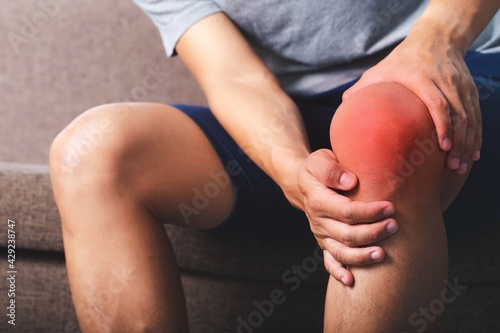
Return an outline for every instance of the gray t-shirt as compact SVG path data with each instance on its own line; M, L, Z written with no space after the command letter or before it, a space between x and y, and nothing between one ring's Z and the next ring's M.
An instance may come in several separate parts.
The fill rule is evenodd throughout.
M313 94L328 90L359 77L364 71L374 65L389 53L392 48L404 38L417 18L421 15L428 3L428 0L272 0L133 0L151 19L159 30L167 56L175 56L175 45L184 32L192 25L206 16L219 12L225 12L241 31L256 52L277 77L285 91L291 94L300 95ZM500 52L500 12L495 17L470 48L482 52Z

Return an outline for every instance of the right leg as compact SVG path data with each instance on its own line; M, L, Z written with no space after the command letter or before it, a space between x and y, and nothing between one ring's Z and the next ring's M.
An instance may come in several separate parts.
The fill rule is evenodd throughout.
M186 224L179 208L180 203L193 203L193 190L211 182L210 174L224 172L224 168L212 146L198 126L182 112L166 105L149 103L102 105L87 111L76 119L58 135L51 146L50 165L54 194L61 217L68 278L81 332L188 332L187 318L181 281L173 252L164 229L163 223ZM218 226L230 213L235 200L232 186L226 186L202 209L190 216L189 228L208 229Z
M325 332L400 332L429 331L436 326L437 318L433 313L423 312L429 304L434 304L447 295L445 281L448 266L447 242L442 213L456 196L466 179L466 175L458 175L445 166L445 153L439 149L433 123L428 111L418 97L397 83L380 83L365 88L349 97L337 111L332 122L332 148L340 162L359 176L359 186L345 194L354 200L365 201L387 200L394 203L396 211L394 215L400 226L398 233L379 243L386 251L386 257L383 262L370 266L350 266L355 279L354 285L348 288L330 277L325 304Z

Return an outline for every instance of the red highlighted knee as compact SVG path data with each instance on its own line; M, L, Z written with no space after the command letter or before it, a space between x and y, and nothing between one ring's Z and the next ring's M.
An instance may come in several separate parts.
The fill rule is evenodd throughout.
M362 89L353 94L340 105L333 118L330 130L330 136L332 148L340 162L356 174L360 181L359 188L376 188L379 193L382 186L389 191L393 191L398 188L404 183L406 187L418 183L422 185L438 181L438 171L444 167L444 154L438 147L434 126L428 110L421 100L412 92L402 85L397 83L377 83Z

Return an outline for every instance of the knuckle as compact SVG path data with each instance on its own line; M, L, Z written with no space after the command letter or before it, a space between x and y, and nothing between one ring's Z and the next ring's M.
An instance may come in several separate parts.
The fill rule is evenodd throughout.
M473 114L475 110L475 106L471 98L469 96L463 103L465 111L469 114Z
M447 100L443 97L434 97L436 98L432 99L430 103L432 108L440 110L448 110L449 107L448 104Z
M336 165L332 163L327 163L329 164L325 164L324 169L324 174L327 178L326 179L330 180L334 180L339 171L337 165Z
M468 129L472 129L476 127L477 126L477 122L475 118L474 117L470 117L467 122L467 127Z
M458 74L459 76L458 70L454 69L455 68L450 68L449 70L441 74L441 79L444 84L449 87L455 87L458 80Z
M326 237L327 237L327 233L325 228L324 228L323 224L319 219L313 218L312 218L308 215L309 222L309 226L311 230L311 231L319 243L321 242L321 244Z
M344 253L345 252L341 250L337 252L336 252L334 256L333 256L336 261L342 264L345 264L346 262L346 257Z
M353 207L350 205L345 205L344 207L343 205L343 210L342 215L345 223L354 224L356 220L356 219Z
M380 237L380 231L376 230L372 230L374 231L369 232L367 236L368 245L374 243L378 241Z
M323 238L320 238L315 236L318 246L324 251L326 250L326 248L323 241Z
M337 246L334 246L331 251L331 254L334 259L338 262L341 263L345 263L346 255L345 257L345 252Z
M342 95L342 100L343 100L347 99L350 94L351 94L351 90L349 89L345 91Z
M312 231L319 231L319 230L321 226L320 222L309 214L306 214L309 220L310 227ZM317 236L320 236L315 232L314 234Z
M314 217L320 215L322 212L322 208L318 201L318 200L313 199L313 200L308 201L308 211L310 215Z
M453 114L451 121L452 119L452 125L456 127L460 127L464 125L467 121L468 118L465 112L463 111L459 111L454 113Z
M342 241L346 246L353 247L357 245L356 237L355 236L352 230L348 228L349 229L345 230L342 236Z

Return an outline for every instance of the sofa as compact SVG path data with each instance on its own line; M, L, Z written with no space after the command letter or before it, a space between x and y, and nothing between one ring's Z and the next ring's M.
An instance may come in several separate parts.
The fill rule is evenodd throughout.
M207 104L196 83L179 59L165 57L158 32L149 20L131 1L63 0L16 0L0 4L0 123L0 291L0 306L3 310L0 332L80 333L73 306L66 273L59 214L53 198L48 170L48 151L53 138L77 115L96 105L121 101L151 101L165 103ZM257 241L166 225L181 272L187 303L191 333L234 332L245 333L260 332L313 333L322 331L323 305L328 276L323 267L321 255L313 238L303 241ZM440 317L440 332L499 332L500 325L500 222L493 227L467 239L450 243L450 270L447 285L452 292L451 296L428 305L431 314L415 316L415 331L424 332L426 323ZM117 289L112 286L102 291L98 297L110 297ZM155 80L156 85L144 85L146 78ZM117 286L122 281L110 281Z

